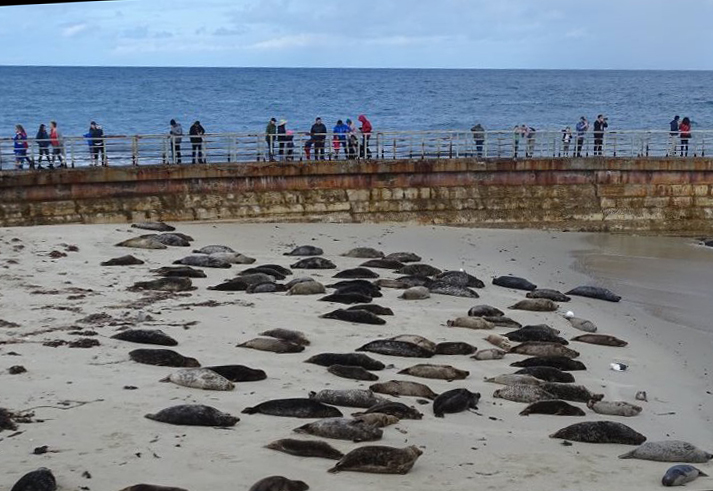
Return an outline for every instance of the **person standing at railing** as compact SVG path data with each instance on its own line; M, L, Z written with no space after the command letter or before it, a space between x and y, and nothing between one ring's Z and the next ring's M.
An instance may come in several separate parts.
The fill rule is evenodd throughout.
M266 127L265 134L265 139L268 149L268 161L275 161L274 154L274 147L277 134L277 127L276 125L277 121L274 117L271 118Z
M27 161L30 168L34 168L32 161L27 156L28 143L27 142L27 134L22 125L18 124L15 127L14 146L13 144L15 157L16 169L23 169L23 165L25 160Z
M585 135L589 128L589 122L583 115L577 124L575 128L577 135L576 153L576 157L581 157L581 152L584 142Z
M371 157L371 151L369 147L369 143L372 131L373 130L372 125L365 115L361 114L358 118L358 120L363 125L359 128L362 134L362 139L360 157L370 159Z
M84 135L88 142L92 162L91 165L96 167L99 163L99 154L102 153L102 165L106 165L106 157L105 153L103 128L92 120L88 132Z
M52 161L49 168L53 168L56 157L59 161L59 167L66 167L66 163L63 162L63 151L64 153L62 136L57 127L57 121L50 121L50 143L53 147L52 154Z
M601 114L600 113L594 123L593 133L594 139L594 152L593 152L595 156L603 156L603 147L604 131L608 126L608 119Z
M479 159L483 157L483 149L485 138L485 130L483 126L479 123L478 123L472 127L471 130L475 144L476 150L476 155Z
M35 139L38 145L38 151L39 155L37 165L38 163L37 169L43 169L41 165L42 160L43 156L46 158L49 168L52 169L54 168L50 160L49 147L50 144L49 135L44 124L40 124L37 134Z
M680 118L679 115L675 115L673 119L670 123L669 143L669 147L667 155L676 155L677 148L678 144L679 130L679 122Z
M203 151L203 135L206 133L199 121L195 121L189 129L189 134L192 147L192 164L201 163L206 163Z
M352 160L356 158L358 154L358 147L359 145L357 133L357 128L351 119L346 119L346 125L349 129L347 139L348 159Z
M680 156L688 156L688 151L689 141L691 137L691 123L689 117L684 117L681 122L679 126L680 136Z
M526 154L526 158L532 158L534 155L536 144L535 138L536 134L536 129L530 126L528 126L523 129L523 134L526 140L527 145Z
M284 156L285 144L287 140L286 137L286 126L287 122L285 119L281 119L277 125L277 141L279 149L278 152L281 161Z
M571 128L568 126L562 130L563 157L569 157L569 152L570 144L572 137L572 133Z
M344 149L345 159L347 156L347 135L350 131L349 126L343 123L342 119L339 119L333 129L334 138L333 145L335 152L335 158L338 159L339 155L340 147Z
M181 164L182 160L181 147L183 132L181 124L174 119L170 119L170 129L169 133L171 141L172 158L173 162L177 164Z
M310 135L314 143L314 156L315 160L324 160L324 153L327 129L325 125L322 122L321 118L317 117L314 124L312 126L310 131Z
M520 125L516 125L513 130L513 158L518 158L519 145L520 141L523 136L522 128Z

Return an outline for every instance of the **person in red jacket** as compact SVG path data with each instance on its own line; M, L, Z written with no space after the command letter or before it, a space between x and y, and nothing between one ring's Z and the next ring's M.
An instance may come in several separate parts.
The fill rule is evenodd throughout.
M688 147L689 141L691 137L691 125L689 117L684 117L681 122L679 126L680 146L680 156L688 156Z
M371 158L371 151L369 147L369 142L372 131L372 126L366 116L362 114L358 118L358 120L361 124L360 130L362 134L362 142L360 156L361 157Z

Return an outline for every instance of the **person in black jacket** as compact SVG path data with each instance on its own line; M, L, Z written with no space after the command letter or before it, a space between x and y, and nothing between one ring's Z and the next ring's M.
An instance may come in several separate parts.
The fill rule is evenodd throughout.
M50 168L54 168L50 160L49 148L50 142L49 135L44 124L40 124L39 129L36 135L36 142L39 148L38 169L42 169L41 163L44 155Z
M600 114L595 121L593 126L594 146L594 155L599 156L603 155L602 149L603 145L604 131L608 126L607 118Z
M206 163L203 152L203 139L202 135L204 135L205 131L199 121L195 121L191 127L190 126L189 134L192 147L192 163Z
M322 122L321 118L317 117L314 124L312 126L310 132L310 136L314 143L314 160L324 160L324 151L327 129L325 125Z

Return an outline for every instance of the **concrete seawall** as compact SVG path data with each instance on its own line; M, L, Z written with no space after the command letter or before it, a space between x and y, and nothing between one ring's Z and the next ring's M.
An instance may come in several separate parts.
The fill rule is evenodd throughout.
M0 172L0 226L72 223L122 223L152 220L176 221L229 219L252 222L283 221L380 222L388 221L516 228L563 228L593 231L649 232L688 235L713 233L713 159L623 158L500 160L480 162L474 159L228 164L86 168L36 172Z

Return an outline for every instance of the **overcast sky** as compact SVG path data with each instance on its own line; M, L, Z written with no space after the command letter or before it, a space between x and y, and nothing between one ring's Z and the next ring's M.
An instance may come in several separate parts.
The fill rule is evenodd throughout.
M90 2L0 7L0 65L303 67L543 68L548 69L713 69L713 0L289 0L113 0Z

